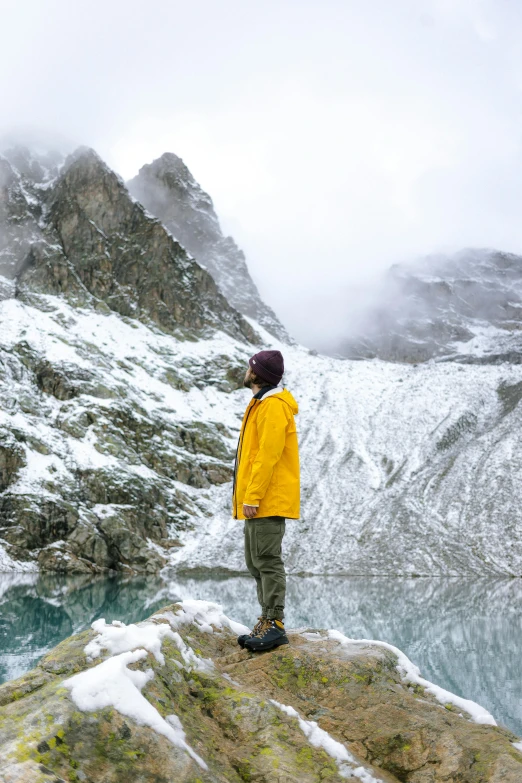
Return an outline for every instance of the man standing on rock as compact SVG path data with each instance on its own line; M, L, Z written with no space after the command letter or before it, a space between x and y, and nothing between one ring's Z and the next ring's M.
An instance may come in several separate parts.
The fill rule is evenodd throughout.
M294 417L298 410L298 405L290 392L279 385L284 372L283 354L276 350L265 350L251 357L244 381L245 386L252 389L253 397L246 410L241 428L234 471L233 514L235 519L244 519L245 560L249 571L256 580L258 598L262 613L251 634L238 637L238 645L254 651L268 650L288 642L283 622L286 586L286 575L281 551L286 519L298 519L300 512L300 479L297 435Z

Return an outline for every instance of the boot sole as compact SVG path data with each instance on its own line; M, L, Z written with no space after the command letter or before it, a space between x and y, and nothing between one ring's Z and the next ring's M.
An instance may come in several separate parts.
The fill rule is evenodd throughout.
M269 651L277 647L282 645L289 644L288 638L283 638L285 639L276 640L271 644L266 646L260 647L252 647L245 643L243 648L253 652L262 652Z

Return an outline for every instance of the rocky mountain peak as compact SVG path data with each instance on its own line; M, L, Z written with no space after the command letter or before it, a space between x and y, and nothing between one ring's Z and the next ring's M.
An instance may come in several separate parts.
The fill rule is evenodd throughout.
M224 392L236 387L257 336L247 320L225 300L210 274L195 261L158 220L130 196L123 182L92 149L81 148L50 170L38 156L20 148L0 158L0 455L0 568L5 547L25 567L64 570L93 570L125 567L154 570L166 559L157 552L176 545L178 531L197 510L189 495L194 490L230 479L231 433L220 422L209 424L191 409L190 390L218 387ZM150 458L138 457L135 448L138 441L146 445ZM217 400L203 406L206 418L210 417ZM112 387L116 373L125 373L117 390ZM132 385L138 376L138 402Z
M69 209L76 215L75 232L78 228L82 218L94 223L97 229L107 233L121 231L123 221L128 220L136 208L129 196L122 180L115 172L111 170L93 149L82 147L66 159L61 175L56 182L49 201L50 214L48 219L56 227L62 223Z
M392 361L421 362L433 359L466 363L522 363L522 256L486 249L466 249L452 256L436 255L427 257L413 264L392 266L381 288L374 297L373 302L362 314L350 337L341 344L339 353L349 358L378 358Z
M169 227L176 228L173 232L177 238L181 231L188 243L182 242L192 252L188 244L193 245L200 252L205 249L205 241L220 242L223 238L211 198L199 185L182 159L173 153L167 152L150 164L143 165L137 177L128 184L132 193L133 187L147 202L146 207ZM192 231L187 230L184 223L187 218L191 221ZM200 225L203 219L204 226Z
M41 238L41 230L39 225L42 209L40 201L34 194L34 189L31 182L21 175L6 156L0 156L0 275L10 280L16 278L23 268L32 246L37 244Z
M51 151L40 153L33 151L26 147L20 145L5 150L4 155L16 171L32 184L44 184L55 178L58 174L60 168L64 161L64 157L59 151Z
M142 167L136 177L127 183L130 192L152 214L159 218L176 239L202 264L207 268L228 301L240 312L256 320L279 339L290 341L288 334L271 309L263 302L247 268L245 257L232 238L223 234L211 197L201 188L181 158L172 153L166 153L153 162Z
M131 198L123 182L91 148L79 148L60 165L55 157L55 179L51 178L51 169L42 167L41 159L22 149L11 151L0 163L0 273L16 280L19 290L48 294L65 294L79 303L102 305L123 315L153 321L163 330L181 337L199 337L213 330L222 330L241 340L255 341L256 337L252 328L220 293L211 275L200 266L157 220L146 214L144 208Z
M195 179L187 166L181 158L175 154L170 152L166 152L161 156L150 164L145 164L140 170L140 174L142 173L155 176L168 182L173 187L177 187L180 191L184 191L200 198L202 202L208 204L213 210L213 203L211 198L201 187Z

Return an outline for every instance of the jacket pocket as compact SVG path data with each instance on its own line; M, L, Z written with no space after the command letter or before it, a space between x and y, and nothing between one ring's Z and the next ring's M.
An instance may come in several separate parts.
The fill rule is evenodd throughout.
M282 549L282 541L285 531L285 520L278 521L263 521L256 524L256 553L258 557L280 557Z

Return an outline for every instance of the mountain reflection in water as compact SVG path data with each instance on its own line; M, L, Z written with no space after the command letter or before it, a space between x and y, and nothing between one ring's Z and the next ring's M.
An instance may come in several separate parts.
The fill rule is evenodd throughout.
M522 626L520 615L522 579L476 580L421 578L415 579L346 577L288 577L287 627L337 628L350 637L385 640L402 649L420 668L425 677L462 696L473 699L488 709L500 723L522 735L522 681L520 663L522 644ZM0 573L0 682L17 677L34 666L43 654L71 634L87 628L95 619L120 620L127 623L142 620L160 607L184 598L200 598L221 603L226 613L250 626L258 613L253 580L246 577L210 578L183 577L177 574L170 579L155 577L96 579L45 575Z

